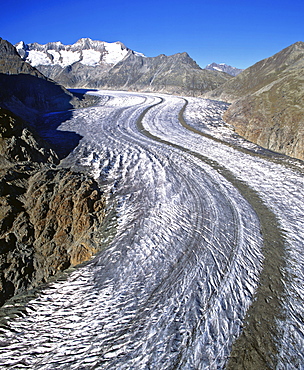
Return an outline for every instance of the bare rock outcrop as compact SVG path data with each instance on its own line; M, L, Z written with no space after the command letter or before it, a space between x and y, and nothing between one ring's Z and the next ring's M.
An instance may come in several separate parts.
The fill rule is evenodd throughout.
M59 164L59 160L56 154L45 141L41 140L39 136L32 131L34 130L28 126L26 122L21 119L8 110L4 109L0 107L0 164L2 169L8 166L15 162L27 162L31 161L41 163Z
M100 249L100 228L105 215L105 198L96 181L83 174L64 169L57 168L58 158L54 151L32 131L31 127L25 122L6 109L0 108L0 161L1 165L0 176L0 306L12 296L28 289L36 287L60 271L88 260Z
M98 230L104 218L105 200L96 182L82 174L62 169L55 170L40 171L30 178L25 204L29 219L34 229L34 239L33 246L35 250L35 261L39 274L39 280L46 280L48 276L62 270L67 267L81 263L90 259L99 249L99 235Z

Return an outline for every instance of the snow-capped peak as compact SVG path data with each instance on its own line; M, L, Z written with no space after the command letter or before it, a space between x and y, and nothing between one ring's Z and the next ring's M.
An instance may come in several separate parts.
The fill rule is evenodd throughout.
M242 69L239 69L235 67L233 67L224 63L211 63L206 66L205 69L209 70L213 70L217 71L224 72L233 76L235 76L243 71Z
M115 65L120 61L128 54L129 50L125 45L120 42L115 42L111 43L95 40L88 38L81 38L76 43L69 45L65 45L60 42L51 42L43 45L37 43L25 44L22 41L15 45L16 48L21 57L33 66L46 65L58 65L64 68L74 63L79 62L84 65L91 66L96 66L101 63L111 65Z
M18 42L15 46L15 47L17 50L20 49L24 49L25 47L25 43L22 41Z

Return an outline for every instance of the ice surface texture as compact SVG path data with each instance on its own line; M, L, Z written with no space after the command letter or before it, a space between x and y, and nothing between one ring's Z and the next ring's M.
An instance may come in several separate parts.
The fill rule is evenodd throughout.
M84 138L66 160L69 165L85 168L102 183L117 211L116 233L106 249L89 264L72 273L67 280L54 283L26 305L26 314L17 319L11 320L2 328L0 362L3 369L221 369L226 365L234 342L241 332L246 313L253 301L265 259L260 214L250 202L255 194L270 210L285 233L285 257L284 300L279 308L285 313L273 323L285 334L278 339L273 361L276 368L284 368L284 360L294 369L303 362L303 324L299 319L304 312L301 306L303 255L301 251L303 240L303 176L300 169L237 149L235 139L232 144L223 142L229 135L229 127L219 120L223 107L209 101L189 98L187 108L185 99L177 97L119 92L102 91L94 93L103 97L99 106L75 111L72 118L61 125L59 130L74 131ZM200 134L199 122L209 135ZM217 131L217 139L213 140L210 135ZM179 112L185 108L183 121Z

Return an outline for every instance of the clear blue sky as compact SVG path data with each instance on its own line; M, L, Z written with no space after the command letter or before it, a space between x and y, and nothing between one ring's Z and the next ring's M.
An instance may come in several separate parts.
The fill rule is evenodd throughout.
M75 43L79 38L86 37L107 42L120 41L133 50L141 52L148 56L163 54L169 55L185 51L202 67L212 62L225 63L241 68L245 68L260 60L270 56L297 41L304 41L304 0L289 1L273 0L238 0L234 1L210 0L152 0L64 0L60 1L54 0L8 0L1 3L0 37L14 44L22 40L26 43L36 42L45 43L52 41L60 41L65 44Z

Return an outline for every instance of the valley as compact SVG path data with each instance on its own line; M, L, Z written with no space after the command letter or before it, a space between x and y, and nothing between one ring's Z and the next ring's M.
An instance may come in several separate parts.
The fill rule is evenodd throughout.
M67 119L57 118L61 123L57 131L79 134L79 143L61 163L60 167L85 172L96 180L107 197L107 212L115 210L113 220L104 231L102 251L86 265L46 287L35 298L13 301L3 308L12 318L1 319L1 368L14 369L26 368L33 369L208 369L222 368L241 369L283 368L298 369L304 362L302 350L304 333L303 322L302 255L304 194L303 162L262 148L239 137L221 117L227 108L225 103L196 98L161 94L102 90L87 93L99 97L99 103L95 106L73 110ZM51 114L46 120L56 119L56 114ZM47 139L48 131L39 133Z

